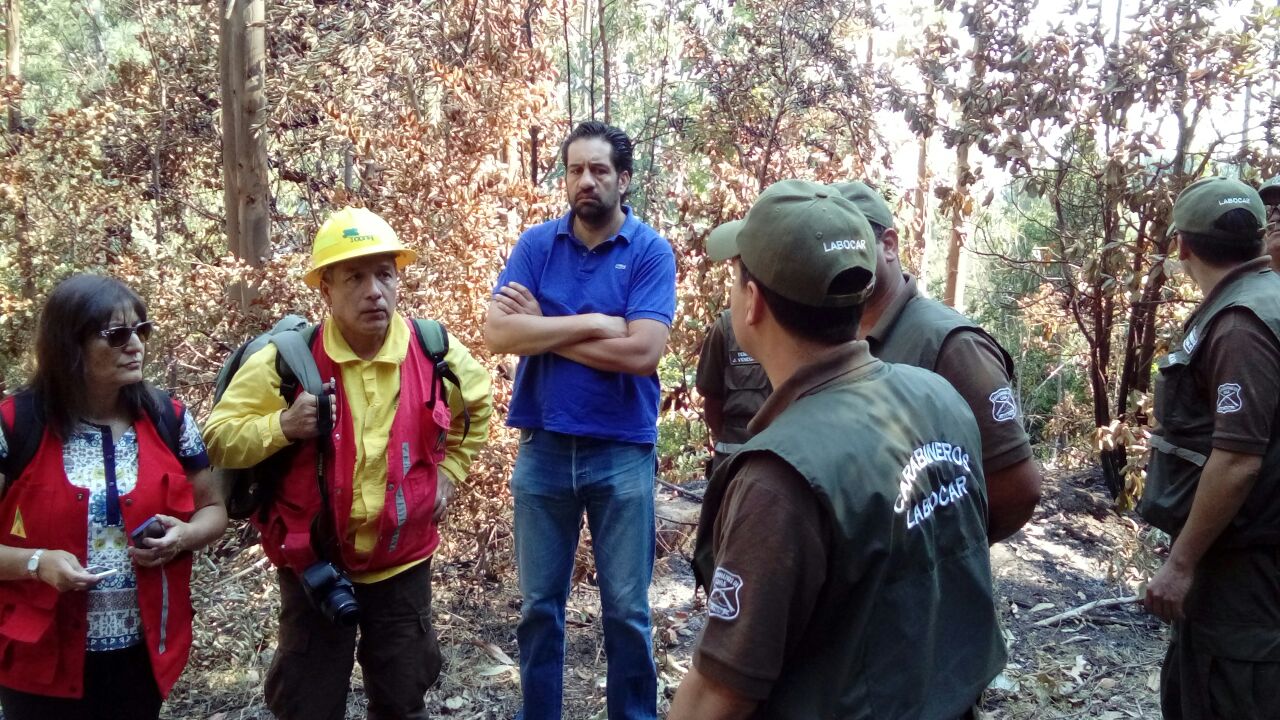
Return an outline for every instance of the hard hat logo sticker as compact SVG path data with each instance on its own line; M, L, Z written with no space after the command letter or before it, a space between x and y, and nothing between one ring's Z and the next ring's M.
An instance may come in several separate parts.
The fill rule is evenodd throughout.
M343 230L342 237L350 243L359 243L372 242L376 240L375 235L361 235L359 228L351 227Z

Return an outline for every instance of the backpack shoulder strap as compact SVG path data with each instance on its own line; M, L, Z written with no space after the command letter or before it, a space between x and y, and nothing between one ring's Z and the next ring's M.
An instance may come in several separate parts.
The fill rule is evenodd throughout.
M274 336L288 332L305 332L310 326L306 319L296 314L290 314L281 318L269 330L249 339L229 356L220 369L215 382L214 403L220 401L230 384L233 377L243 365L244 361L266 345L271 344ZM277 367L283 381L288 381L292 378L286 377L286 369L278 358ZM293 399L291 393L288 399Z
M412 322L417 340L423 352L432 362L436 375L444 381L448 381L461 390L461 382L445 359L449 348L448 333L442 324L434 320L415 318ZM469 414L464 405L464 437L469 434L470 424ZM432 391L432 402L434 403L436 390L433 386Z
M6 486L20 477L36 453L43 438L46 425L44 417L34 392L27 390L18 393L0 406L0 429L4 434L8 452L0 464L0 472L5 476Z
M180 446L182 425L185 406L163 389L150 387L151 401L147 407L148 414L162 440L173 454L175 458L180 457Z
M413 322L417 339L425 354L432 359L433 363L443 362L449 347L447 332L440 322L428 319L415 318Z
M285 385L292 384L313 395L320 396L323 391L323 383L312 352L312 347L318 334L316 325L300 330L287 330L271 335L269 341L277 348L278 358L277 365L282 381L282 389L288 400L292 400L291 393L285 391Z

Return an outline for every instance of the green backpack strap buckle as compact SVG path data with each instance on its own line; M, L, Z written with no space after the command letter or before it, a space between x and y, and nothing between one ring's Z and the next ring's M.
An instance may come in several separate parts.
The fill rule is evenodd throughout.
M436 376L451 383L461 391L460 380L446 361L449 345L447 331L441 323L427 319L413 319L415 335L424 354L431 360ZM464 404L463 408L464 430L464 437L468 436L471 423L469 413ZM437 400L437 388L433 384L430 401L433 406Z

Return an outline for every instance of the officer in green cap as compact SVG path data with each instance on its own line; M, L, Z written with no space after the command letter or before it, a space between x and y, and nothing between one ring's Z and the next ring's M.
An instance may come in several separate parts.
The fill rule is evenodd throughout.
M1152 450L1139 514L1174 538L1169 556L1147 586L1144 605L1174 627L1161 675L1161 702L1165 719L1273 720L1280 711L1280 419L1280 280L1262 254L1263 204L1258 192L1236 180L1206 177L1185 188L1174 203L1171 249L1205 297L1187 321L1171 353L1160 361L1155 398L1156 428L1150 440Z
M714 443L714 456L708 466L708 478L717 465L727 460L750 436L747 426L772 391L768 378L759 362L739 345L733 332L730 310L722 311L708 331L703 341L695 376L695 386L703 399L704 417Z
M989 492L989 542L994 544L1016 533L1031 517L1040 497L1041 474L1024 427L1012 383L1015 368L1010 354L979 325L949 306L920 294L915 277L903 272L898 255L898 240L893 215L880 193L862 182L844 182L834 186L864 213L875 234L878 247L877 284L863 311L859 336L866 339L874 356L887 362L911 364L940 374L964 397L978 422L982 437L983 466Z
M1266 221L1265 248L1270 257L1273 270L1280 272L1280 176L1276 176L1263 183L1259 190L1266 212Z
M965 402L943 378L922 369L879 362L856 336L860 313L875 284L876 244L866 218L833 187L790 179L767 188L743 219L717 228L707 240L711 258L736 258L730 306L735 333L743 348L761 362L775 390L751 423L753 437L715 472L707 491L695 548L695 575L707 594L707 621L690 669L673 702L669 720L852 718L951 720L970 717L979 694L1004 665L1005 651L994 608L986 537L987 513L978 428Z

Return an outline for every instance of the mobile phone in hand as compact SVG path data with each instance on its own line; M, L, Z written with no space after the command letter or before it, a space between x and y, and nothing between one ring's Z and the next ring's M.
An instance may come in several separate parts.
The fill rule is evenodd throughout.
M117 568L112 568L99 565L93 565L85 568L85 571L99 579L118 574L121 571Z
M145 521L132 531L129 536L132 543L137 547L144 548L149 547L150 543L146 540L162 537L165 533L165 527L156 516L152 516Z

